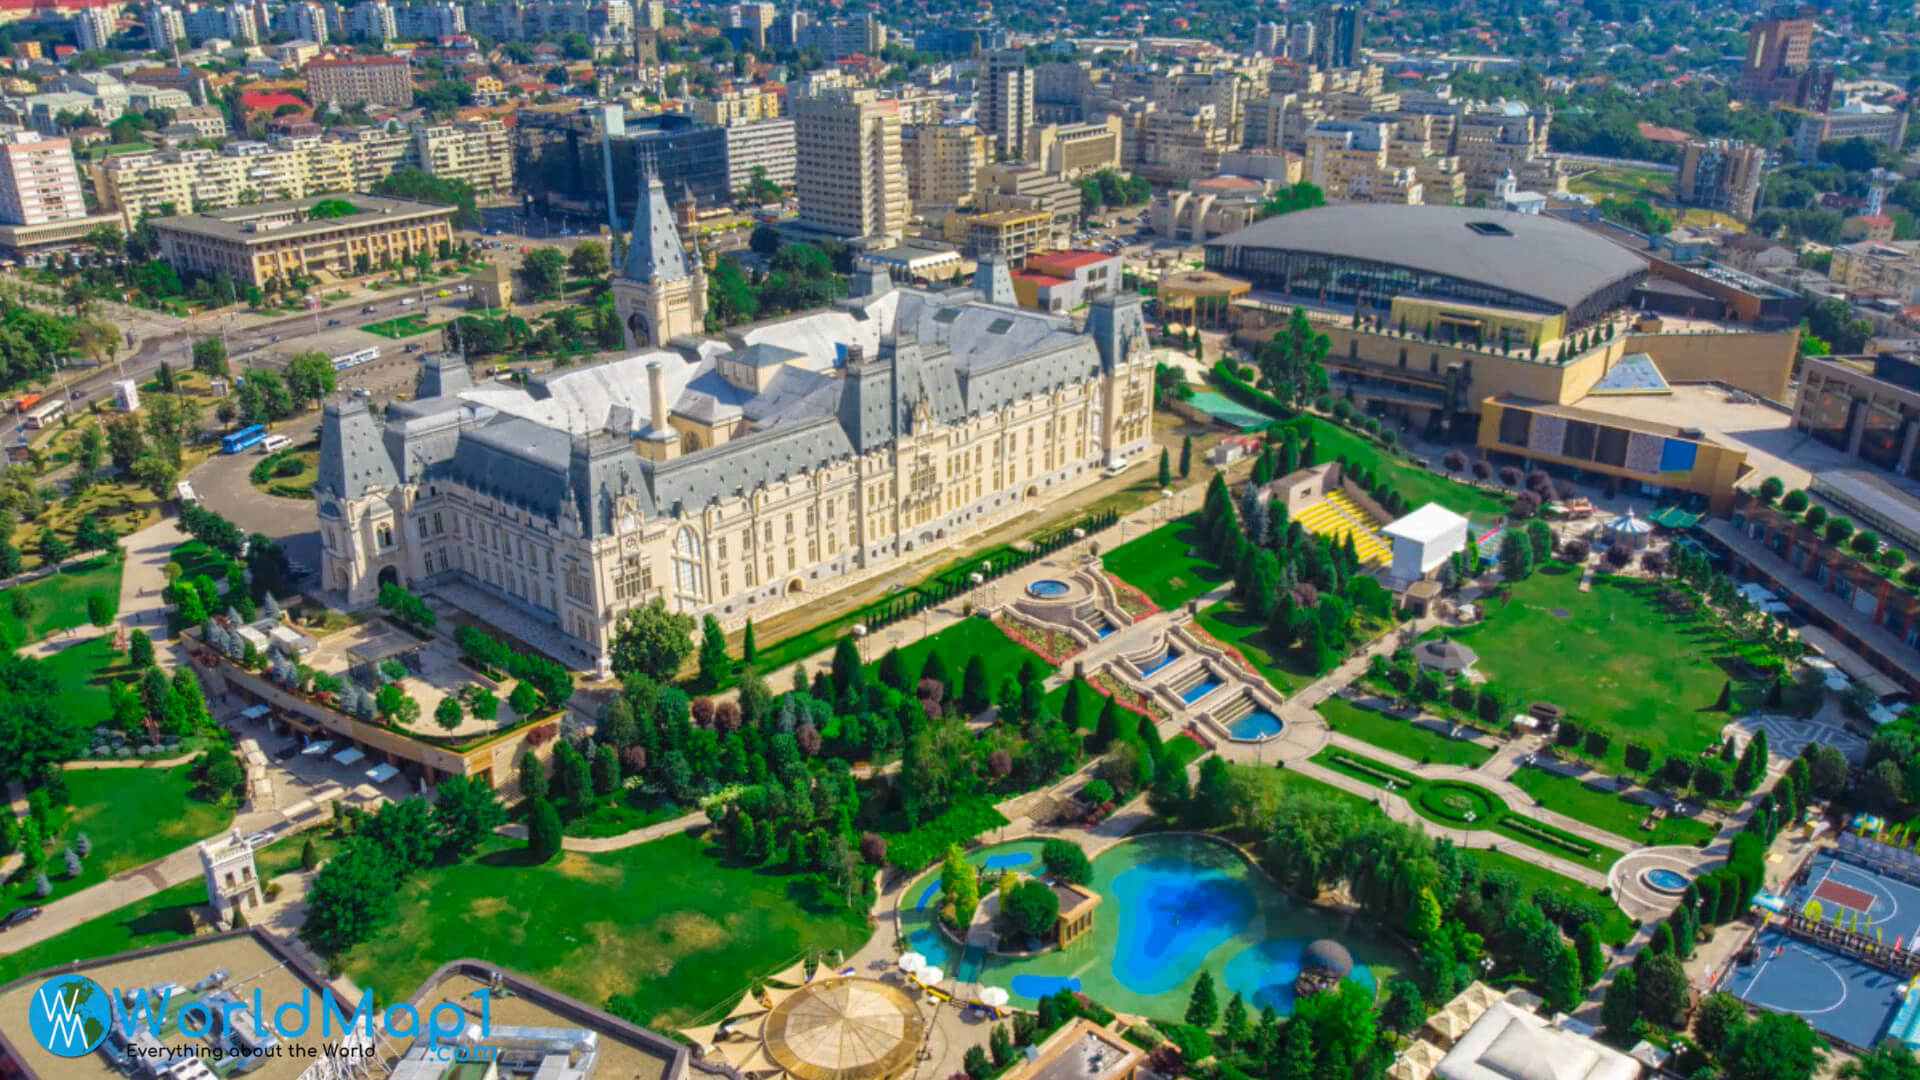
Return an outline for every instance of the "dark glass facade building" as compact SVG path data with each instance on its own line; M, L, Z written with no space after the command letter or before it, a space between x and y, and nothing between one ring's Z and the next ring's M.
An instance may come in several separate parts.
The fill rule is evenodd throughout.
M682 113L615 120L606 151L601 144L608 117L604 109L587 109L567 114L524 110L515 117L514 142L517 181L534 209L540 213L578 217L599 225L607 222L607 172L610 163L620 227L631 225L638 167L645 160L660 177L672 201L690 197L704 206L724 205L732 200L727 185L727 154L725 130Z

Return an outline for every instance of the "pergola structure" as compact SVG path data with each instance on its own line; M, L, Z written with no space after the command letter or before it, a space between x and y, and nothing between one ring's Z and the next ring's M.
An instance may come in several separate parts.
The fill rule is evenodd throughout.
M748 994L720 1025L685 1032L697 1042L706 1044L749 1080L774 1080L785 1076L800 1080L893 1080L910 1069L925 1036L926 1022L912 996L893 983L863 977L824 976L789 990L771 980L759 994Z
M367 636L345 651L348 676L365 686L377 686L388 680L378 674L378 665L389 659L399 659L411 673L418 674L421 668L416 656L427 644L397 629L386 628L376 636Z

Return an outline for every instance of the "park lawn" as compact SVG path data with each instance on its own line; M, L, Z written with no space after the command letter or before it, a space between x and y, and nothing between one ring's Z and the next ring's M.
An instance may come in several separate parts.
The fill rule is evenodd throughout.
M196 539L191 539L173 548L168 560L181 566L181 577L188 578L204 575L212 578L217 585L225 583L229 558Z
M79 643L65 647L45 658L45 663L54 676L60 689L62 710L77 724L89 730L98 724L110 722L112 717L108 685L112 680L129 681L139 674L113 646L112 636L104 633Z
M323 862L339 852L345 841L319 829L311 829L303 832L286 835L255 851L256 870L261 880L270 882L277 876L300 871L300 854L306 842L311 841L315 846L317 856Z
M1104 568L1142 591L1160 608L1170 610L1228 580L1230 576L1195 551L1199 542L1198 515L1188 515L1114 548L1101 558Z
M197 877L97 917L36 944L0 957L0 986L30 973L79 960L90 959L181 940L192 936L191 911L206 904L205 883Z
M16 617L8 604L0 604L0 630L10 641L25 642L38 640L54 631L88 625L87 597L99 592L110 597L117 613L123 564L105 554L82 561L70 563L61 571L26 583L9 587L6 591L27 596L33 612L24 623Z
M680 833L604 855L565 853L547 865L528 865L519 842L491 840L476 859L419 872L402 888L389 921L342 959L347 975L391 1001L408 995L437 966L464 955L491 959L593 1005L604 1006L614 995L626 996L630 1018L661 1028L685 1024L737 999L749 983L793 962L809 949L854 951L870 934L867 916L848 909L821 877L760 871L726 862L700 838Z
M1637 844L1674 845L1697 845L1711 839L1718 832L1714 826L1697 818L1664 817L1651 832L1640 827L1649 812L1649 807L1625 799L1615 792L1594 787L1578 778L1537 767L1521 767L1508 778L1533 797L1545 808L1617 834Z
M1649 748L1657 764L1671 754L1691 755L1715 743L1730 713L1710 710L1730 676L1718 660L1733 655L1733 644L1704 615L1680 616L1660 607L1655 583L1597 576L1589 593L1578 591L1579 574L1562 567L1548 567L1511 586L1511 600L1484 602L1485 621L1450 634L1478 652L1478 669L1520 708L1527 702L1545 700L1565 708L1569 720L1583 729L1598 729L1612 736L1605 762L1619 772L1628 740Z
M1484 872L1505 871L1517 877L1528 895L1547 890L1596 901L1609 914L1601 929L1603 940L1616 946L1631 940L1636 928L1632 921L1607 894L1526 860L1500 850L1462 847L1455 849L1480 865ZM1283 793L1312 794L1352 804L1364 813L1382 813L1378 806L1365 798L1291 769L1254 767L1235 765L1233 771L1252 776L1257 784Z
M1363 435L1336 423L1315 417L1310 433L1314 439L1317 460L1324 463L1343 456L1350 465L1364 465L1378 476L1390 478L1393 485L1407 500L1413 509L1432 501L1467 517L1489 517L1505 514L1510 498L1498 493L1481 489L1420 467L1378 446Z
M411 313L396 318L368 324L361 327L365 331L394 340L421 334L437 328L440 324L431 324L425 313Z
M1631 200L1640 199L1653 203L1672 200L1675 174L1658 170L1618 166L1597 167L1568 179L1568 189L1575 193L1601 198L1615 196Z
M1015 678L1022 665L1032 665L1045 674L1051 674L1055 669L1030 650L1015 642L986 617L967 617L950 627L900 648L900 660L910 679L920 672L929 653L938 648L946 663L957 694L967 663L975 656L980 656L985 669L990 694L996 693L1003 680ZM878 660L868 668L869 675L877 677Z
M1343 698L1330 697L1315 707L1333 730L1420 762L1477 768L1492 756L1493 751L1470 740L1450 738L1432 729L1390 716L1384 713L1362 708Z
M1091 732L1108 699L1088 683L1080 679L1068 679L1064 684L1046 693L1042 700L1042 706L1056 715L1067 716L1067 701L1070 694L1076 696L1081 731Z
M1237 601L1228 599L1200 611L1195 618L1205 632L1221 642L1236 649L1252 663L1275 688L1289 695L1318 677L1301 663L1296 649L1273 651L1268 644L1266 624L1245 612Z
M4 890L11 907L27 902L48 903L213 836L233 822L232 808L206 803L191 796L190 763L166 768L121 767L100 769L68 769L65 774L72 803L55 843L48 846L45 867L53 891L47 899L33 898L34 874L16 873ZM81 833L87 834L93 849L83 860L81 874L65 878L62 851Z

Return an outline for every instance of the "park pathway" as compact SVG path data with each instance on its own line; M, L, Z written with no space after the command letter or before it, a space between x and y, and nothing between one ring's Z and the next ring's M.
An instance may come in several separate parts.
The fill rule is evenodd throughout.
M695 810L665 821L608 837L562 837L562 850L587 854L617 851L667 836L707 826L710 821L704 811ZM527 825L520 823L508 823L497 827L494 831L499 835L524 841L528 834Z

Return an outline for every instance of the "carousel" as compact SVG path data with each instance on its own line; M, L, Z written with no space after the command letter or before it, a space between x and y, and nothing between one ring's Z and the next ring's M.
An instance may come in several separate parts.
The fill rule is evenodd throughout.
M843 975L820 975L807 982L799 971L800 979L771 978L761 990L747 994L721 1023L685 1033L707 1049L707 1056L722 1059L748 1080L778 1080L781 1076L805 1080L892 1080L910 1070L926 1033L926 1023L919 1007L906 990L888 981Z
M1601 539L1609 546L1620 546L1630 550L1644 549L1652 537L1652 524L1639 518L1630 507L1627 513L1604 524L1601 528Z

